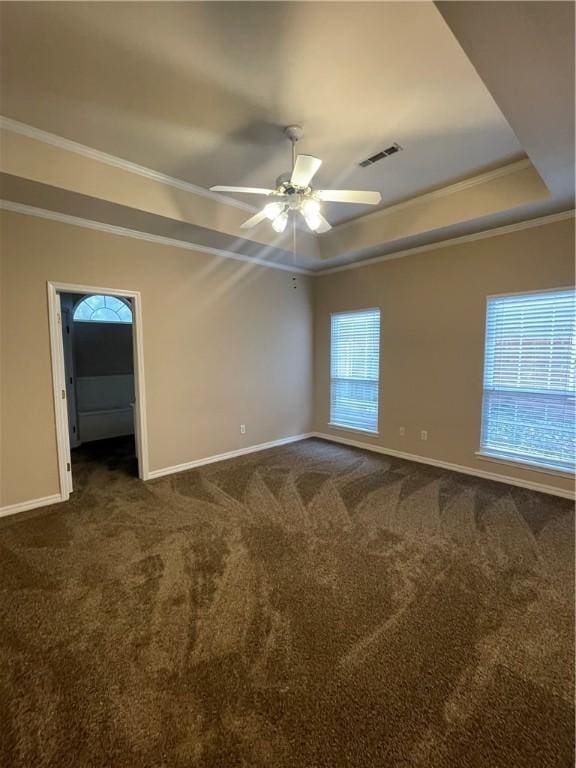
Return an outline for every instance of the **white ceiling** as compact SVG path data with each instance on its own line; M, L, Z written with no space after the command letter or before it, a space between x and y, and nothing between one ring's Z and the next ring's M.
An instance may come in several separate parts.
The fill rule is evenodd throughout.
M300 150L324 159L316 186L379 189L386 205L523 156L519 142L433 3L250 3L17 3L1 4L2 83L1 110L3 115L205 187L220 183L268 186L288 167L289 150L280 130L285 123L301 123L307 131ZM364 170L357 167L359 161L397 140L405 151ZM331 206L327 217L333 222L371 210L356 206Z

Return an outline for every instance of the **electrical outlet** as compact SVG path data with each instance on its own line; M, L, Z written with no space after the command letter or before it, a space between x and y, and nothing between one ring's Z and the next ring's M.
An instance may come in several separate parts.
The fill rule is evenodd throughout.
M399 435L402 437L404 437L406 432L405 431L405 427L403 426L402 425L399 429Z
M420 435L420 437L422 441L426 441L428 438L428 431L426 430L421 430Z
M246 426L245 424L241 424L240 427L240 432L241 434L245 434L246 432Z

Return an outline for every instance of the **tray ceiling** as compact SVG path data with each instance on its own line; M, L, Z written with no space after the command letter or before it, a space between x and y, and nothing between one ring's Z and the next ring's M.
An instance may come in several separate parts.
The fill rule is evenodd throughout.
M316 186L378 189L384 206L524 156L518 140L433 3L18 3L2 4L2 113L6 116L203 187L220 183L269 186L289 165L289 149L281 134L282 125L299 121L306 132L299 149L324 159ZM367 168L358 168L359 161L397 141L405 150ZM363 214L370 208L331 204L326 215L334 223Z

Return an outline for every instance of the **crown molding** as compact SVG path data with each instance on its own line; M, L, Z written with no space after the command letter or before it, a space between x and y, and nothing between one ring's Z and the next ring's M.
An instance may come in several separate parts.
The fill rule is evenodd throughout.
M188 192L228 205L252 212L257 212L258 208L247 203L154 170L63 137L7 117L0 115L0 128L25 137L34 139L55 147L66 150L103 163ZM408 207L463 191L467 189L533 166L528 157L463 180L375 211L370 215L377 216L386 216ZM340 229L354 223L356 218L335 225L334 229Z
M28 215L116 235L125 236L162 245L170 246L220 257L240 261L254 265L295 273L313 276L314 272L299 267L276 263L255 257L251 257L229 251L153 234L65 214L10 201L0 199L0 209L21 214Z
M529 158L524 158L492 170L469 177L463 180L402 201L346 221L332 228L339 231L350 225L354 225L359 220L367 217L374 218L386 217L408 208L461 192L474 187L517 172L533 166ZM330 233L324 233L324 237Z
M573 210L563 212L424 245L329 268L304 269L244 256L233 252L155 235L22 204L0 200L0 209L8 210L74 225L210 254L277 269L309 275L327 275L445 247L552 223L575 216ZM0 128L77 154L187 192L253 213L259 209L246 203L165 174L4 116L0 115ZM460 192L533 166L528 157L375 211L367 215L371 217L384 217L410 207ZM355 224L359 219L352 219L335 226L331 233L336 233L344 228ZM319 237L327 237L328 233Z
M20 122L4 116L0 115L0 128L22 136L40 141L44 143L129 172L208 199L253 213L257 211L256 207L235 199L154 170L79 143Z
M494 228L467 235L459 236L445 240L427 244L408 249L400 250L392 253L361 260L326 269L313 269L313 275L322 276L359 268L420 253L489 238L550 224L575 217L575 209L565 211Z
M575 214L574 209L520 222L513 224L403 250L326 269L306 269L241 255L224 249L219 249L109 224L0 199L0 209L82 227L89 229L133 238L154 243L176 247L275 269L311 276L319 277L353 269L363 268L370 265L443 248L498 236L574 218Z

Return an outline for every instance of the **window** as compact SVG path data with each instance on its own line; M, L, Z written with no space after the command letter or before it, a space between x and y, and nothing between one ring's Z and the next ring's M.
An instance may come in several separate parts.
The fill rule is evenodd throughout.
M376 433L378 428L379 352L380 312L377 308L352 312L333 314L331 318L331 404L330 423L336 426Z
M104 295L92 295L81 300L76 307L73 317L74 321L90 322L132 323L132 310L128 303L120 298Z
M574 290L549 291L488 298L487 308L483 408L482 419L481 454L516 461L556 470L573 471L575 462L575 395L576 327Z

